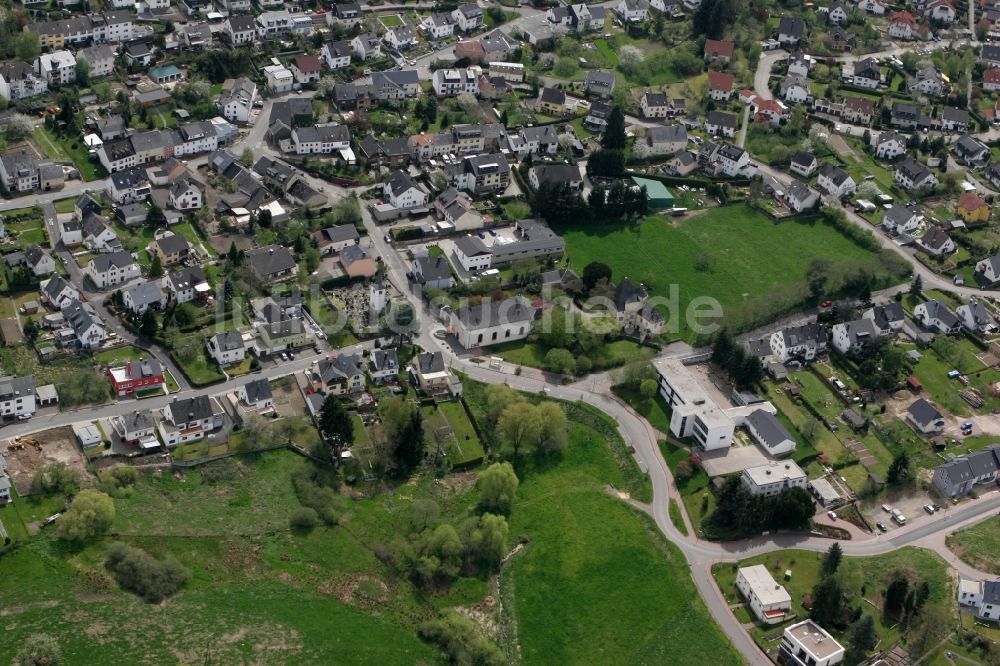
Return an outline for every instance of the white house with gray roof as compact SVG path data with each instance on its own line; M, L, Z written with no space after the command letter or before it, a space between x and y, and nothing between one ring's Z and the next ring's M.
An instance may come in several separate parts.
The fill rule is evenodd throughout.
M937 408L926 399L921 398L912 403L907 409L906 416L907 421L912 425L921 433L927 435L942 432L945 426L945 421L943 416Z
M775 415L768 411L758 408L746 417L745 426L749 434L766 453L772 456L778 456L790 453L796 449L796 442L785 426L781 423Z
M959 603L964 606L971 607L979 618L994 621L1000 620L1000 579L991 581L976 581L962 578L959 585Z
M827 336L824 327L817 323L786 328L771 334L769 341L774 358L783 363L795 358L799 358L807 361L812 360L819 354L825 352L827 345Z
M926 329L948 334L957 333L960 329L961 323L957 316L941 301L932 299L915 306L913 312L914 319L921 323Z
M992 445L983 450L954 458L936 468L932 478L934 485L942 495L949 498L962 497L966 495L977 485L996 482L998 473L1000 469L1000 446Z
M524 297L518 296L501 300L488 299L479 304L467 306L451 313L450 324L460 344L468 349L524 339L531 331L536 311Z

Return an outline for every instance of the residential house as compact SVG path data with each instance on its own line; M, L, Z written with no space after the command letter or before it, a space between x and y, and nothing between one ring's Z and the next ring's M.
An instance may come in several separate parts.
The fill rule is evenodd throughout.
M648 119L659 118L665 118L669 115L670 105L666 94L659 92L645 92L640 101L640 106L644 118Z
M384 41L391 47L401 51L415 47L418 43L416 31L410 26L405 24L393 27L387 30L383 37Z
M810 93L810 83L807 78L795 75L787 75L780 85L779 93L786 102L795 103L806 103L811 101L812 97Z
M742 567L738 569L736 580L736 586L749 605L751 610L756 617L765 624L775 624L784 621L791 612L791 598L786 589L774 581L770 573L765 565L760 564L748 567Z
M964 579L960 579L959 589L960 603L966 606L971 606L977 617L989 621L995 622L1000 616L1000 580L980 582ZM975 597L974 601L964 598L965 596Z
M399 71L377 72L372 74L372 84L379 93L381 99L397 99L415 97L420 93L420 78L417 70L409 69Z
M906 144L906 138L898 132L889 130L880 133L876 141L875 150L876 156L884 160L893 160L905 154L907 149Z
M209 353L221 367L224 367L242 362L245 358L246 350L242 334L236 331L225 331L212 336L206 341L206 346Z
M606 99L610 98L615 88L616 80L613 73L599 70L588 70L584 82L584 90L589 95L595 95L602 99Z
M842 0L835 0L828 6L827 19L830 24L837 25L845 24L848 20L849 16L849 11Z
M32 376L5 376L0 378L0 419L13 419L32 416L36 410L36 389L34 380Z
M48 90L48 81L46 77L39 76L31 65L17 61L0 62L0 97L10 101L15 101L45 94Z
M203 270L197 266L188 266L166 274L161 283L168 296L168 300L178 304L190 302L202 296L206 296L211 292Z
M400 370L399 365L397 351L394 347L386 349L377 349L373 350L369 358L368 367L368 373L374 383L379 384L391 383L395 381Z
M341 353L331 359L323 359L317 364L316 373L317 378L328 393L340 396L359 392L364 389L363 364L361 356L356 354L347 354Z
M995 92L1000 89L1000 68L996 67L991 67L983 72L983 89L988 92Z
M703 56L706 62L720 61L728 65L733 56L735 48L735 43L731 41L726 41L711 39L705 39L704 50Z
M155 280L130 287L123 292L123 304L131 313L140 314L151 308L161 311L166 305L167 297L159 284Z
M857 185L851 176L842 168L831 163L825 163L821 169L817 178L817 185L831 195L841 199L853 195L857 189Z
M125 283L137 278L141 275L139 266L128 252L118 251L96 256L87 265L84 269L84 274L90 278L98 289L105 289Z
M940 72L934 66L928 66L918 69L914 76L907 79L907 85L911 92L915 90L925 95L932 96L939 96L945 91L945 82Z
M554 116L559 116L566 112L566 97L564 92L553 88L544 87L540 90L537 104L540 110L546 114Z
M442 352L425 352L414 356L408 368L412 382L422 394L435 395L451 391L461 393L461 384L445 364Z
M272 94L280 94L290 92L294 86L294 76L290 70L280 64L273 64L262 67L265 77L267 88Z
M350 65L351 60L352 48L350 42L344 41L325 42L321 52L321 56L323 61L329 69L336 70L344 68Z
M290 69L293 74L295 81L301 84L306 84L318 81L321 76L321 62L319 56L309 55L295 57L291 64Z
M895 39L906 40L914 40L919 38L920 34L920 30L914 17L908 11L898 11L890 14L888 32L889 36Z
M918 229L924 218L920 208L914 204L908 204L906 205L896 205L886 210L883 221L883 227L890 233L897 234L904 233L908 234Z
M211 432L222 428L225 423L224 412L216 400L206 395L201 395L190 398L175 399L163 408L163 417L157 426L162 440L169 449L181 444L203 439Z
M19 148L5 151L0 157L0 182L9 192L27 192L38 189L40 183L39 172L41 164L34 152L24 148Z
M986 201L973 190L963 192L959 198L956 209L957 214L966 222L988 222L990 215L990 208Z
M291 130L291 142L294 148L294 152L299 155L318 154L330 154L335 153L343 155L350 150L350 131L346 125L332 124L323 124L314 126L296 127Z
M156 358L143 360L128 361L125 366L109 368L107 373L112 386L114 395L120 398L132 396L139 392L147 392L157 389L162 389L166 383L163 369L161 364Z
M414 259L412 266L413 281L429 289L451 289L454 285L454 281L449 264L445 256L421 257Z
M627 276L616 287L613 299L619 328L627 335L634 336L642 339L662 333L664 329L665 323L663 316L653 305L649 304L649 294L644 285L635 283Z
M872 322L878 335L883 337L894 334L902 329L905 323L905 314L901 304L895 302L891 302L884 305L874 306L863 312L862 317Z
M605 102L595 101L591 103L584 120L584 126L592 132L601 133L606 129L608 119L613 109L611 105Z
M265 11L258 15L255 20L258 37L263 40L274 39L280 36L287 34L291 31L292 21L290 14L287 10L282 9L277 11Z
M931 255L940 257L945 256L954 252L956 248L955 244L948 234L938 227L931 227L921 238L917 240L917 244L925 251Z
M77 59L86 62L89 68L88 74L91 79L104 77L110 74L114 71L114 67L116 55L115 49L111 45L105 44L100 44L82 49L76 53Z
M782 329L771 334L769 344L773 355L781 364L793 359L809 361L826 351L827 345L827 336L824 327L820 324L814 323Z
M875 15L880 16L884 15L887 10L887 5L880 0L860 0L858 3L858 8L862 11Z
M935 468L932 478L935 487L944 497L953 498L963 497L972 491L975 486L986 483L995 483L1000 465L1000 447L992 445L983 450L952 458L945 463ZM998 616L994 614L994 619Z
M876 60L872 58L866 58L855 63L851 83L856 87L874 90L881 84L882 77L880 68Z
M923 11L925 16L934 23L943 24L950 24L954 22L956 18L956 7L951 0L929 0L924 4Z
M351 28L360 23L362 16L362 9L360 4L356 2L340 2L331 5L331 9L327 16L328 23L338 23L348 28Z
M813 153L802 151L798 151L791 157L789 168L791 172L804 178L808 178L818 169L819 165L818 161Z
M300 318L285 318L260 325L256 328L257 336L256 346L260 354L276 354L288 350L309 346L315 343L311 331Z
M43 53L37 57L34 64L36 73L47 80L50 87L56 87L76 82L76 58L72 53L66 50L59 50L49 53Z
M648 0L620 0L615 9L623 23L638 23L646 21L648 17L648 9L649 5Z
M977 138L971 135L967 134L959 138L955 143L952 150L957 158L964 164L975 167L983 166L987 162L991 155L989 147Z
M803 19L799 17L781 17L778 28L778 42L782 45L795 45L799 43L805 35L806 29L805 23Z
M268 380L263 378L259 378L247 382L240 387L237 394L241 406L252 409L259 413L268 413L273 411L274 404L272 391Z
M148 247L149 251L154 255L160 258L163 266L169 266L186 260L191 252L191 248L190 244L182 234L170 232L168 232L163 235L153 240Z
M467 33L477 30L483 25L483 10L477 3L465 3L458 6L452 13L452 18L460 30Z
M940 121L942 129L946 131L961 132L967 132L969 124L969 114L967 110L950 107L944 107L941 111Z
M975 271L975 277L978 284L983 287L988 288L993 288L1000 283L1000 256L994 255L976 262Z
M378 265L374 257L370 255L359 245L351 245L342 250L339 254L338 259L345 275L349 278L368 278L372 277L377 273Z
M439 69L434 72L432 78L432 83L435 94L439 97L455 97L464 93L477 94L478 88L479 69L471 68L453 68Z
M38 245L34 244L27 247L24 251L24 262L29 271L36 277L43 277L54 273L56 269L56 265L55 261L49 252Z
M670 126L659 126L649 127L645 129L643 136L637 138L632 151L634 157L642 159L651 157L672 155L686 148L688 138L686 128L682 125L672 125Z
M357 228L352 224L344 224L322 229L313 233L312 236L316 242L321 254L336 254L348 246L358 244L360 237Z
M927 329L946 334L951 334L959 332L961 323L957 316L941 301L932 299L915 306L913 312L914 319L920 323Z
M229 91L222 94L218 102L219 113L227 120L234 122L247 123L258 96L256 84L248 78L242 77L236 79Z
M833 637L817 624L811 620L807 619L784 629L781 642L779 646L779 657L783 663L787 663L796 666L834 666L844 660L845 650Z
M851 355L857 354L871 346L880 337L872 319L863 318L857 320L835 324L831 332L831 344L841 353Z
M74 301L79 301L81 292L59 275L53 275L52 277L40 283L39 287L42 301L51 307L60 310L66 305Z
M112 417L111 422L112 426L124 444L138 447L144 450L158 448L160 445L154 434L155 430L155 424L152 413L149 409L142 409L133 411L120 416Z
M62 317L67 327L66 332L59 336L60 341L63 346L72 346L82 349L94 350L100 348L108 336L103 322L89 303L82 303L78 301L73 301L66 304L61 310Z
M572 189L582 190L584 180L580 174L579 166L567 164L548 164L530 167L528 180L532 187L537 190L545 183L552 183L560 185L567 185Z
M735 137L736 130L738 123L738 118L735 114L719 111L710 111L707 116L704 126L707 133L713 136L720 135L731 138Z
M437 12L423 18L421 22L420 27L428 38L432 40L441 40L452 36L454 32L455 22L449 13L445 12Z
M360 60L365 61L376 60L382 56L381 47L381 41L375 36L369 33L363 33L351 39L351 46L355 54Z
M843 107L842 116L845 121L853 124L870 125L875 113L875 103L871 100L865 98L853 96L845 96L843 100Z
M488 299L479 304L467 306L451 313L450 324L459 343L467 349L514 341L526 338L530 332L535 315L535 310L528 301L521 296L500 300Z
M383 195L393 207L403 209L425 206L427 202L427 194L417 186L407 172L400 170L396 170L383 182Z
M908 156L897 164L895 170L895 181L904 188L910 191L928 190L937 186L939 181L929 168L923 164Z
M728 101L733 95L735 79L732 74L722 72L708 71L709 96L712 100L719 101ZM805 94L808 98L808 85L806 85Z
M983 334L995 330L995 326L993 318L982 302L974 298L970 298L967 302L956 309L956 314L965 328L975 334Z
M228 43L234 46L253 44L257 35L257 24L252 16L245 14L233 14L226 18L223 28L222 34Z
M297 274L298 268L294 258L287 248L275 244L249 250L245 254L245 258L253 273L265 284L276 281L283 280L293 277Z
M927 435L942 432L945 427L945 419L935 406L925 399L921 398L912 403L907 409L906 416L906 420L912 424L920 433Z

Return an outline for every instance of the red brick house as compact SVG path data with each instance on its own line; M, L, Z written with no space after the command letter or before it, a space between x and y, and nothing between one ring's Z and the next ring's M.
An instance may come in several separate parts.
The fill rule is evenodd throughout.
M136 391L143 391L160 387L166 384L161 363L155 359L137 361L130 361L123 367L109 368L108 373L115 394L118 398L134 395Z

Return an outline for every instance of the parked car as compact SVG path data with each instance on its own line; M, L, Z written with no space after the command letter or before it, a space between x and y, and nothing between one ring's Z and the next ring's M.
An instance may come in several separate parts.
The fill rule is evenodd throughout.
M925 512L932 515L935 511L932 505L928 504L929 505L924 505L923 508Z
M835 512L831 510L827 512L828 517L832 520L835 521L837 520L837 516Z
M876 526L880 531L880 532L884 533L888 531L886 525L881 522L876 522Z

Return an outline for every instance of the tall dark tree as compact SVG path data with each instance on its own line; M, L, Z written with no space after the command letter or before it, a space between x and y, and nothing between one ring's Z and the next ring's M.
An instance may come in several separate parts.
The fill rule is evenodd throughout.
M607 118L607 125L601 139L601 148L608 150L624 150L626 146L625 120L623 111L620 106L615 105Z
M849 640L849 647L850 651L854 656L856 661L860 661L867 653L874 648L877 643L878 638L875 628L874 618L870 615L866 614L852 625Z
M581 277L586 290L590 290L602 279L610 283L612 278L612 269L606 264L599 262L591 262L585 266Z
M703 35L708 38L715 39L720 38L728 26L733 24L738 20L740 5L738 0L703 0L692 19L692 29L696 35Z
M923 287L922 277L918 274L916 275L911 283L909 290L909 294L912 296L917 297L921 295Z
M906 608L906 600L909 593L909 580L900 572L896 572L893 579L887 588L885 594L883 609L885 613L898 619L902 616Z
M415 408L410 414L409 418L405 425L400 429L396 446L396 460L401 472L406 475L421 464L424 454L425 444L422 413Z
M822 561L821 570L821 575L825 577L834 575L838 569L842 559L842 550L839 543L834 542L826 553Z
M334 451L334 461L338 463L343 450L353 442L354 427L352 419L336 396L330 393L324 401L320 412L319 429L324 438L329 441Z
M840 584L836 578L830 577L820 581L813 591L813 605L810 611L810 618L822 626L832 626L840 624L844 611L843 591Z
M891 485L898 485L903 484L909 481L911 477L908 454L904 450L894 457L887 471L886 481Z
M151 338L155 337L158 327L156 317L151 309L148 309L142 314L138 330L140 336L147 338Z
M164 271L163 270L162 260L158 254L153 253L153 255L149 269L149 278L157 278L162 277Z

